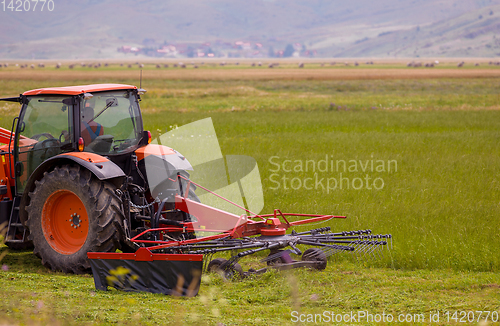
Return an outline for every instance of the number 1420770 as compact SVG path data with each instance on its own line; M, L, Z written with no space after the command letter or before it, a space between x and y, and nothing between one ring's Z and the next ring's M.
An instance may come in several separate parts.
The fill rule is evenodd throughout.
M39 11L43 12L44 11L52 11L55 9L55 5L54 0L1 0L1 7L4 12L6 11L17 12Z

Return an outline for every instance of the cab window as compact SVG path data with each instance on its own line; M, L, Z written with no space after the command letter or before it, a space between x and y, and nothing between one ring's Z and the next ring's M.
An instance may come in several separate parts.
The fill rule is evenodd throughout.
M84 140L85 146L85 151L94 152L103 155L117 154L125 151L137 145L142 135L142 123L136 95L134 91L130 90L120 91L99 92L93 93L91 98L83 98L80 106L81 136Z
M43 97L38 96L27 98L27 103L24 104L17 130L16 139L18 146L15 155L19 166L16 180L18 193L23 191L27 180L33 171L43 162L51 157L73 149L73 144L71 123L73 108L72 101L72 97L54 96L47 96Z

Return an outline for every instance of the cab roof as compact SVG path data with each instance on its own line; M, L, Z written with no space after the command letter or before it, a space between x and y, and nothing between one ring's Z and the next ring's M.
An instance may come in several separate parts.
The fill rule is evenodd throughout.
M61 87L57 87L43 88L31 90L25 92L22 94L27 96L32 95L39 95L43 94L58 95L77 95L85 93L97 92L104 91L121 90L132 89L137 89L136 86L121 84L93 84L89 85L73 86Z

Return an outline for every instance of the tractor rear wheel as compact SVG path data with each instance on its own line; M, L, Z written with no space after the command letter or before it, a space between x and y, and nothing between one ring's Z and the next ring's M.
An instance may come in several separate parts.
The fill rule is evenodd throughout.
M115 193L116 187L109 182L99 180L87 170L78 166L63 165L50 172L45 172L41 180L35 182L35 190L29 194L30 204L26 208L28 214L27 225L30 231L30 238L33 242L35 255L42 259L42 264L53 270L60 270L64 272L81 273L88 272L90 267L87 257L87 252L113 252L120 247L120 241L123 234L123 213L121 200Z

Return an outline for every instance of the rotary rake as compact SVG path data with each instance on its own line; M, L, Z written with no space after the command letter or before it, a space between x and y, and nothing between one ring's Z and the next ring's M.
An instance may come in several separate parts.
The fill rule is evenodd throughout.
M187 189L183 192L188 195L190 187L198 187L244 210L246 214L238 215L206 205L186 195L182 196L175 190L163 190L163 200L157 199L155 204L156 212L150 222L151 228L147 229L131 238L131 242L136 244L139 249L134 253L88 253L95 279L96 288L105 290L109 286L131 291L143 291L190 296L197 294L203 270L217 272L227 279L262 274L270 268L281 270L304 267L320 270L326 269L328 257L341 252L351 253L358 258L381 257L384 247L392 247L392 236L388 234L372 234L372 230L363 230L332 232L330 227L322 227L303 232L287 231L297 225L325 222L332 219L344 219L346 216L284 213L277 209L271 214L254 214L246 209L178 174L178 183L182 179L186 180ZM260 261L267 267L244 271L239 262L243 257L269 250L268 256ZM166 209L172 203L176 211L184 212L185 220L179 221L167 219L168 213ZM231 251L230 259L218 258L212 259L214 254ZM302 252L298 245L311 247ZM299 256L299 260L293 259L291 254Z
M351 252L357 257L370 258L381 258L382 248L388 244L388 240L392 240L391 235L373 235L370 230L347 231L336 233L330 232L330 226L298 233L292 230L291 234L275 235L262 235L255 237L246 237L234 239L229 235L225 238L188 244L182 244L168 248L177 251L194 254L200 254L208 256L206 262L210 261L204 269L219 272L226 278L231 278L236 275L243 277L266 272L269 267L280 270L302 267L308 267L320 270L326 269L327 263L327 258L340 252ZM243 257L269 249L269 255L260 261L269 266L257 270L253 269L244 272L238 262ZM228 260L218 258L211 260L213 254L224 251L238 252ZM296 245L315 246L302 252ZM291 258L290 253L301 257L300 262ZM269 229L262 229L264 234ZM285 214L291 216L296 214Z

